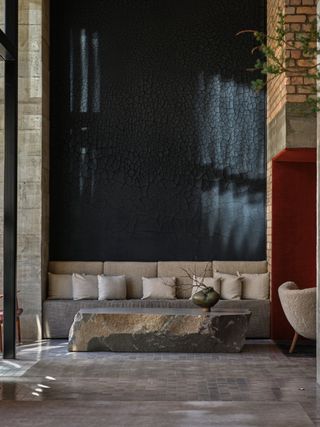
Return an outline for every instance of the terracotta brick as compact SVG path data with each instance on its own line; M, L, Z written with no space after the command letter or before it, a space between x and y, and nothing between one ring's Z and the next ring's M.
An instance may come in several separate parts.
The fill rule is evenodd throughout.
M291 32L296 33L301 31L301 24L290 24L290 31L293 31ZM296 35L294 33L294 39Z
M290 80L291 84L297 85L302 84L303 84L303 77L291 77Z
M299 59L301 56L301 50L291 50L291 57L294 59Z
M302 4L305 5L316 5L316 0L302 0Z
M292 78L293 77L298 77L300 76L301 78L301 71L299 71L299 67L297 67L297 70L293 71L288 71L287 70L286 75Z
M312 66L313 65L313 61L309 59L301 59L296 61L298 66L300 67L307 68Z
M302 103L306 101L306 95L302 94L290 94L288 95L287 96L287 101L290 102L298 103Z
M296 12L298 14L315 15L316 13L316 8L314 7L302 6L304 7L297 7Z
M302 48L302 43L298 41L295 41L295 48L300 49Z
M298 24L294 23L296 24L291 24L290 27L290 31L294 32L292 33L300 32L301 30L301 24Z
M286 7L285 9L285 13L286 15L290 15L295 14L296 10L295 7Z
M313 90L312 86L308 86L302 85L303 86L298 86L297 88L297 92L300 94L309 94L313 92Z
M310 32L311 30L311 24L302 24L301 30L304 32Z
M304 84L311 85L315 85L315 79L307 77L304 77L303 82Z
M301 5L301 0L289 0L288 5L293 6Z
M286 60L286 65L287 67L291 67L291 68L296 66L296 61L292 59L288 60Z
M306 15L290 15L285 17L285 21L288 23L302 23L306 22Z
M286 89L287 89L287 93L291 94L296 93L296 86L294 85L288 85Z
M308 74L311 75L315 75L317 73L317 69L315 68L311 68L308 70Z
M289 41L294 40L295 37L295 33L293 32L289 32L291 33L287 33L286 36L286 40Z

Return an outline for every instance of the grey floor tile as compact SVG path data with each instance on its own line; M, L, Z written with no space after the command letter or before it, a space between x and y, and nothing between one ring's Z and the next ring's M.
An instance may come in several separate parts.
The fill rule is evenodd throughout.
M316 372L315 359L286 357L271 341L249 341L243 352L239 354L105 353L68 353L66 340L44 340L37 343L19 347L17 360L10 363L0 360L0 411L1 427L5 427L3 415L10 417L10 427L17 425L48 426L54 425L83 426L85 420L90 421L90 426L101 425L101 419L106 416L116 425L133 426L219 426L279 426L286 425L302 427L320 423L320 401L315 380ZM33 409L34 413L32 425L29 416Z

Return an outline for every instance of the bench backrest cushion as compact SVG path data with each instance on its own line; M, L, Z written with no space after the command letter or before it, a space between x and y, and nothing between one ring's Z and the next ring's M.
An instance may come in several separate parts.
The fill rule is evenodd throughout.
M71 274L75 273L82 274L103 274L103 262L85 261L49 261L49 272L56 274Z
M176 277L177 290L176 294L178 298L190 298L192 291L192 276L195 275L199 277L205 276L206 277L212 277L212 265L211 261L205 261L201 262L193 261L158 261L158 277Z
M233 274L237 275L237 272L243 273L254 274L267 273L268 271L267 261L212 261L212 265L213 271L217 271L221 273Z
M104 264L104 274L110 276L126 275L127 294L127 298L132 299L138 299L142 298L143 294L142 277L153 278L157 277L157 262L137 262L115 261L105 261Z

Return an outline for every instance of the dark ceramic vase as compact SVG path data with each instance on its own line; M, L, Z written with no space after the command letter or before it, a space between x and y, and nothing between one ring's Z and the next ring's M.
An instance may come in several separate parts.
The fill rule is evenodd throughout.
M192 299L193 303L197 305L202 308L204 309L202 310L209 312L211 308L212 307L218 302L220 298L220 294L215 291L212 287L209 287L205 289L197 292L193 295Z

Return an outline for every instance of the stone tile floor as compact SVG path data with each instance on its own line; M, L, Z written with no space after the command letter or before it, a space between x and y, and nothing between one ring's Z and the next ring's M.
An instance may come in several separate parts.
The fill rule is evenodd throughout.
M271 341L249 341L241 354L189 354L155 353L68 353L66 340L44 340L37 343L24 345L18 348L17 361L0 361L0 426L79 426L86 425L129 426L283 426L299 426L320 425L320 394L315 381L316 369L315 358L306 357L294 358L285 356Z

